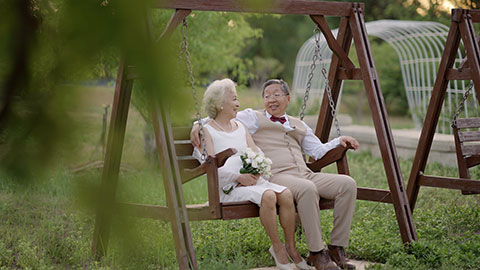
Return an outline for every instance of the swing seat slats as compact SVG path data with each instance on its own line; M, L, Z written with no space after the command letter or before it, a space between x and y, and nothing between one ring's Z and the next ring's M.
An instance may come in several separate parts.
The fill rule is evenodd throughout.
M459 140L463 142L467 142L480 141L480 132L470 131L467 131L463 132L459 132L458 137L459 135Z
M478 117L476 118L459 118L455 120L455 124L453 126L453 131L455 142L456 152L459 172L460 178L470 179L469 168L476 166L480 164L480 118ZM465 190L462 190L462 194L477 194L480 192L473 192ZM460 131L463 129L476 129L474 130Z
M458 129L471 128L479 128L480 126L480 117L475 117L477 118L457 118L456 121L456 125Z

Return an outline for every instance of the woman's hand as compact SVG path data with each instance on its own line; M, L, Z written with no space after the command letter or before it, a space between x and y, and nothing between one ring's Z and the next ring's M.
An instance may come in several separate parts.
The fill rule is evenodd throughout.
M201 141L200 132L200 126L199 124L195 124L192 128L191 130L190 137L191 142L193 146L199 148L201 147L200 143Z
M249 174L240 174L236 181L238 182L240 187L243 186L251 186L256 185L258 178L259 180L259 175Z

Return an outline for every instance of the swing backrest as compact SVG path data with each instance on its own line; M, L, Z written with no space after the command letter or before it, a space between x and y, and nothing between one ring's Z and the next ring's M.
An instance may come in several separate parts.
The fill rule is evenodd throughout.
M181 168L189 169L193 169L199 166L200 164L192 155L193 151L193 147L189 138L191 127L173 127L173 134L175 147L178 163Z
M459 168L460 178L470 178L468 168L475 166L480 164L480 117L476 118L460 118L456 119L456 125L453 127L455 142L457 158ZM469 129L465 131L461 131L465 129Z
M190 140L190 133L191 127L173 127L173 134L176 156L180 171L182 179L182 183L185 183L206 173L213 168L208 168L213 161L215 169L222 166L228 158L236 152L232 148L226 150L219 153L214 157L208 157L204 164L200 164L198 160L192 156L193 151L193 147ZM216 182L218 182L216 172L214 177Z

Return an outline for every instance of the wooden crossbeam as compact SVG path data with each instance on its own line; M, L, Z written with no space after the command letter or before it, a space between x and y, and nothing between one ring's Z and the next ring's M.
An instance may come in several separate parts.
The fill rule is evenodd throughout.
M472 76L472 70L469 68L457 69L453 69L451 68L447 70L446 77L447 80L469 80Z
M315 1L293 0L285 0L281 1L277 0L264 0L260 1L244 0L207 0L203 1L181 0L172 0L168 1L158 0L151 6L155 8L174 9L181 9L205 11L218 11L237 12L260 13L285 14L308 15L342 16L348 16L351 14L353 7L353 3L339 2L323 2ZM359 5L363 8L363 3Z
M333 35L331 30L324 16L320 15L310 15L311 19L317 24L324 35L327 43L335 55L340 58L341 61L344 65L345 71L348 76L352 76L352 71L355 67L351 60L348 57L348 56L342 47L337 41Z
M421 186L438 187L450 189L465 190L476 192L480 192L480 181L476 180L467 179L461 178L456 178L436 176L425 175L421 175L419 178L418 184Z

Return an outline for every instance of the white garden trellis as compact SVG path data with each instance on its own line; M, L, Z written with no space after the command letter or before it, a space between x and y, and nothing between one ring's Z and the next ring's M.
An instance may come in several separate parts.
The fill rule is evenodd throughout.
M380 20L366 23L368 35L377 37L385 41L392 46L399 58L402 75L411 115L417 129L421 129L435 80L438 68L443 52L448 30L448 26L435 22L415 21ZM454 81L447 87L447 93L437 128L438 133L451 133L451 121L457 107L469 83L468 81ZM302 95L305 90L307 75L310 71L310 67L314 51L315 41L312 37L304 43L297 55L292 87L294 95ZM311 100L318 100L324 93L324 82L317 73L313 80L310 94ZM478 117L480 114L474 91L472 97L468 99L465 105L465 117ZM323 37L321 41L321 53L323 57L323 63L328 67L331 60L332 53ZM458 67L464 58L463 45L460 47L455 65ZM335 36L338 30L333 30Z

